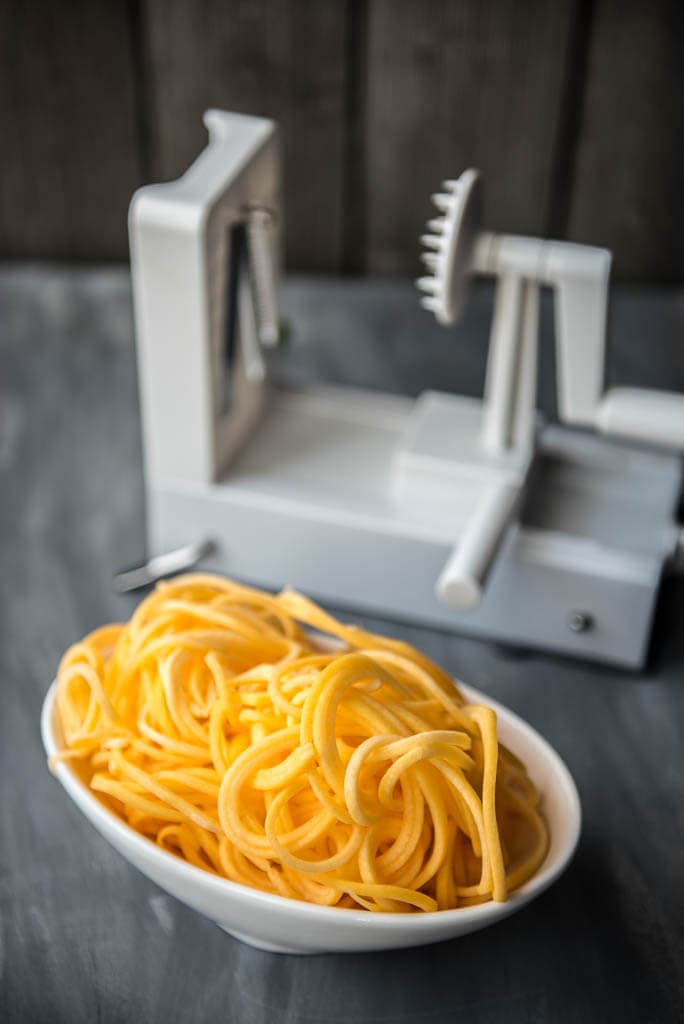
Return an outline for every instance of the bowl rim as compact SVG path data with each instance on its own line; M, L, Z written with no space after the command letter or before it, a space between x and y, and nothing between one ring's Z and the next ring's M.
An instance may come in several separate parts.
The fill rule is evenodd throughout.
M559 877L572 859L580 837L582 821L581 803L574 779L561 757L541 734L517 714L491 697L459 681L457 685L470 702L483 702L490 707L520 734L537 746L551 767L567 803L568 833L565 843L550 861L548 852L541 866L529 880L501 903L490 900L479 905L417 914L413 912L376 912L324 906L269 893L213 874L195 866L165 850L133 829L104 804L82 780L68 761L57 762L53 773L74 803L108 843L108 838L99 825L118 834L123 844L139 852L144 860L158 861L159 867L179 881L196 886L217 897L234 897L280 913L295 913L317 920L319 924L360 924L381 931L406 925L419 932L433 930L437 922L446 927L450 923L485 922L493 914L507 915L539 895ZM41 710L40 727L44 750L50 758L60 750L55 733L56 711L56 679L46 693ZM121 849L116 849L125 859L129 859Z

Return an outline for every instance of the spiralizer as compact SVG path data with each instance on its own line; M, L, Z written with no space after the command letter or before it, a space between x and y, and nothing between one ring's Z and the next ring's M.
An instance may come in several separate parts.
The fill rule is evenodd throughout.
M681 534L675 516L683 476L679 451L684 445L684 396L629 389L603 390L610 252L562 242L490 233L480 226L480 178L474 170L446 183L434 199L438 213L422 239L427 275L418 281L424 304L445 326L456 322L473 276L492 276L497 287L483 399L429 390L415 399L348 388L319 387L295 392L275 389L269 381L268 351L278 340L278 253L283 228L276 126L269 120L211 110L204 116L210 143L180 180L141 188L130 205L130 238L143 426L150 563L118 580L124 588L203 559L207 567L273 589L288 584L330 604L452 629L504 642L637 667L646 657L655 601L663 571L676 562ZM545 424L536 409L539 293L543 285L554 290L559 424Z

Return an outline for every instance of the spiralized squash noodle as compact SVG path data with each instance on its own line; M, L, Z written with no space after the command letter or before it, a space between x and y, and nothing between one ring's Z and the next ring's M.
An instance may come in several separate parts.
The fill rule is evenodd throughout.
M498 742L495 711L469 703L444 671L410 645L339 622L293 590L274 596L219 577L194 574L163 583L141 603L127 624L105 626L68 649L58 669L56 704L66 746L55 759L70 759L98 797L134 830L198 868L260 890L317 904L384 912L437 911L504 899L536 872L548 849L548 833L536 790L519 760ZM337 641L322 643L320 632Z

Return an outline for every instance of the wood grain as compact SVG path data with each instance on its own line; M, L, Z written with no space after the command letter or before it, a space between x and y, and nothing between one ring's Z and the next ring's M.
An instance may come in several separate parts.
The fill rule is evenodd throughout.
M616 278L679 282L684 281L684 235L681 197L684 151L679 144L684 108L680 51L684 32L684 5L677 0L525 0L267 0L5 0L0 6L0 126L4 143L0 192L0 258L128 259L126 216L131 193L143 181L174 178L184 170L207 141L200 116L208 105L272 116L280 123L284 155L287 268L349 273L414 274L418 269L417 238L431 210L429 196L443 179L474 163L485 173L485 218L492 229L566 237L614 249Z
M647 4L634 0L597 0L589 57L582 125L579 138L568 230L573 240L607 246L614 251L617 276L663 282L684 280L684 205L682 201L682 181L684 177L684 149L680 141L684 124L684 90L682 86L682 48L684 44L684 5L678 0L656 0Z
M346 74L346 4L337 0L294 0L234 0L229 4L216 0L144 0L144 18L154 130L151 141L153 174L165 179L175 177L184 170L207 141L200 115L210 106L276 118L280 124L283 161L287 264L292 267L337 270L341 260L341 210Z
M538 655L525 656L463 637L365 617L364 624L415 643L452 672L522 714L557 748L576 778L583 804L583 833L576 858L562 879L536 902L493 928L436 946L369 955L298 957L261 953L241 944L148 882L96 834L47 771L38 731L40 706L63 649L90 628L130 616L137 599L112 594L111 571L141 556L144 542L143 489L130 296L127 271L1 268L0 283L0 806L0 1020L5 1024L122 1024L136 1020L148 1024L448 1024L465 1019L471 1024L582 1024L593 1021L664 1024L684 1020L684 918L681 912L681 851L684 846L684 686L684 580L667 582L658 614L650 670L630 674ZM453 348L432 318L419 315L409 284L298 281L285 287L284 309L299 326L291 351L294 377L356 382L359 364L371 385L386 386L389 364L392 387L406 392L465 379L475 386L491 308L491 294L479 292ZM644 346L640 323L641 291L618 289L616 348L626 344L631 368L666 386L683 386L684 367L670 361L671 337L684 330L682 291L646 293L650 340ZM549 386L551 366L542 367L543 389Z
M127 255L127 210L131 192L141 181L143 171L139 146L133 46L130 30L129 5L108 0L75 0L67 5L46 0L7 0L0 6L0 121L3 139L0 198L0 256L81 259L119 259Z
M372 0L369 22L368 104L366 128L367 190L371 200L368 213L368 268L384 273L415 272L418 267L418 238L427 217L432 215L428 198L444 178L455 177L469 165L482 170L486 185L485 212L487 225L495 229L537 234L545 231L552 195L552 171L571 21L572 1L564 0L551 4L536 0L522 4L511 0L450 2L438 0L426 5L419 0Z

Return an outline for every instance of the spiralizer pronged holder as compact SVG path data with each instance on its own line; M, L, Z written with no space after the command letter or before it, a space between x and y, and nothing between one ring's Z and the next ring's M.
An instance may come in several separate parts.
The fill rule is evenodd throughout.
M493 479L483 494L477 510L440 577L438 588L445 601L458 609L479 604L482 585L520 500L535 451L535 432L539 422L535 411L540 286L553 288L555 303L557 395L559 420L569 426L594 427L605 433L665 447L684 448L684 395L633 389L612 389L604 394L605 339L611 254L608 250L569 243L487 232L481 229L480 176L471 168L457 179L444 181L441 191L432 197L440 216L427 222L429 233L422 236L423 260L429 272L415 283L425 294L421 302L445 326L458 321L472 275L494 276L497 280L484 398L476 445L481 466L490 469ZM501 474L500 457L509 452L511 465Z
M432 392L413 399L348 388L322 388L280 393L269 384L267 349L277 341L277 266L282 221L275 125L263 119L212 111L205 116L210 144L181 179L137 192L131 205L130 232L144 440L149 553L156 557L210 538L215 544L206 566L269 588L290 584L331 604L447 627L494 639L628 665L644 661L659 578L679 539L673 515L682 478L678 455L610 440L587 427L634 433L648 443L684 444L684 405L678 395L668 397L673 414L664 426L650 393L603 395L604 337L610 255L604 250L484 232L479 225L479 176L471 171L441 192L428 239L426 301L444 324L457 318L473 274L493 275L498 283L484 399ZM545 427L535 409L539 289L544 284L555 291L559 411L564 426Z
M416 282L425 295L421 302L445 326L457 321L466 298L469 279L475 274L492 276L497 279L484 397L471 422L472 437L463 427L454 455L459 471L461 455L466 451L488 478L473 516L440 577L437 587L446 602L457 608L477 606L481 598L481 588L521 496L535 451L538 420L536 406L540 285L552 286L556 291L556 327L559 412L565 423L591 424L603 383L605 326L611 256L606 250L539 239L483 232L480 226L480 177L472 168L455 180L447 181L433 199L441 216L428 222L429 233L420 238L426 249L422 257L430 273ZM410 468L406 488L412 487ZM437 475L443 467L434 462ZM423 445L421 457L428 455Z

